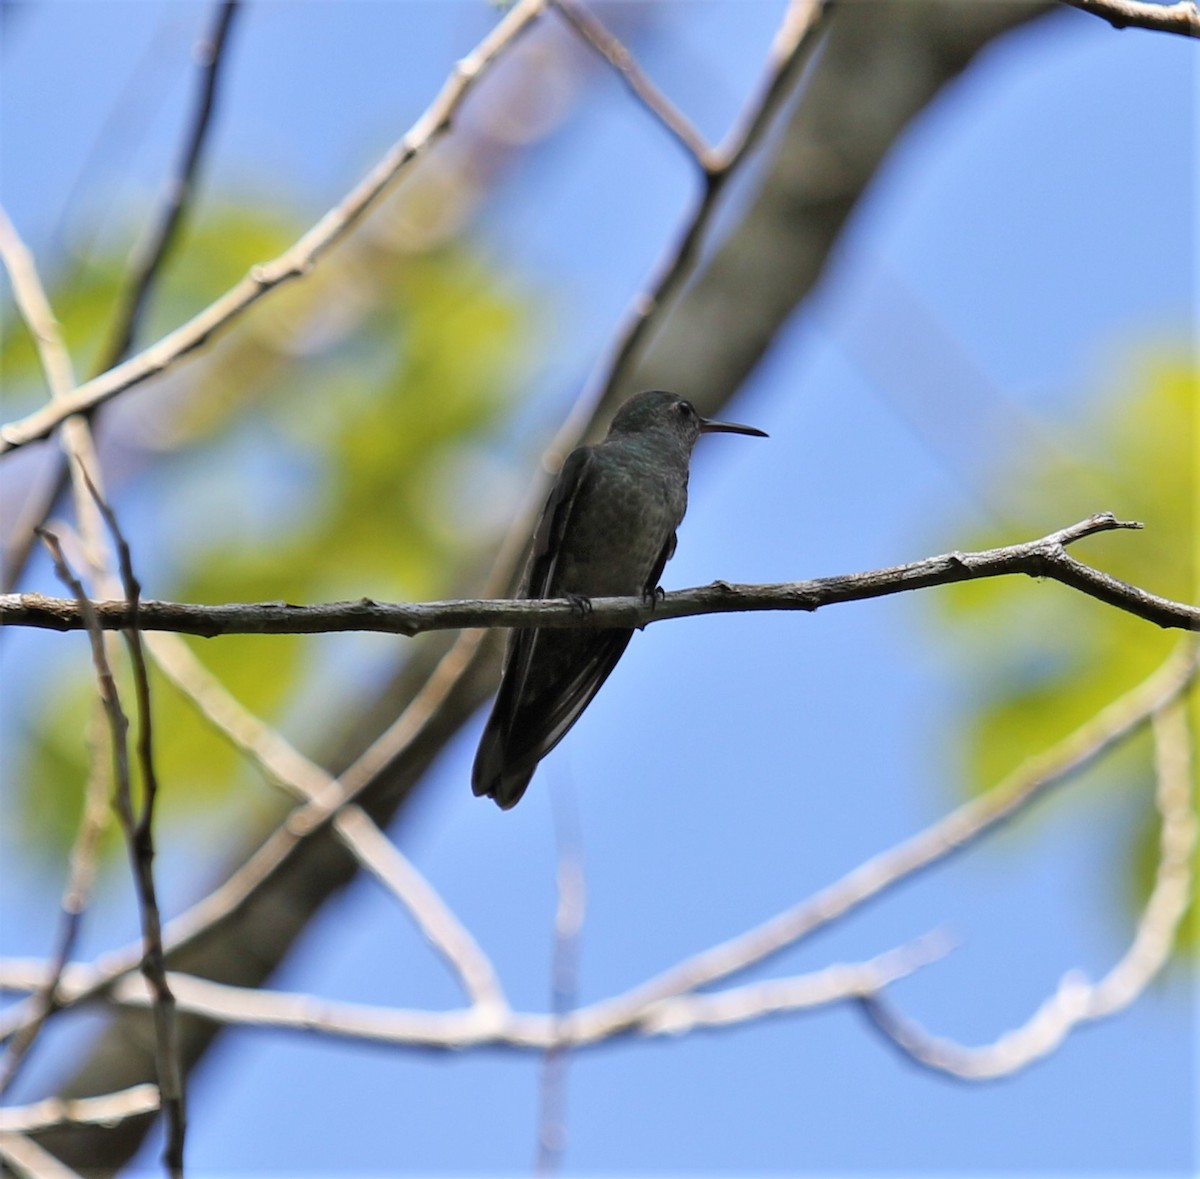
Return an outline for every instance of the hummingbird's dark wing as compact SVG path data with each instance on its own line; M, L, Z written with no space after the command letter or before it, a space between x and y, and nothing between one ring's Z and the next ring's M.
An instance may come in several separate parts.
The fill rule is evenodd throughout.
M650 574L643 588L643 596L648 597L657 596L660 579L667 563L675 553L677 545L677 534L672 532L668 541L661 551Z
M519 801L539 761L555 747L590 702L620 658L633 632L626 630L522 629L511 632L500 688L476 756L472 781L474 794L491 796L505 810ZM556 577L563 546L579 504L585 500L596 475L592 449L583 446L571 453L552 491L536 529L523 596L532 599L559 597L565 594Z

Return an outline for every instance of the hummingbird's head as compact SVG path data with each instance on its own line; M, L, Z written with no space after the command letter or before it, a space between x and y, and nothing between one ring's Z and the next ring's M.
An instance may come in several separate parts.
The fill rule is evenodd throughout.
M690 401L676 394L664 391L652 390L637 394L625 402L618 411L610 427L609 436L642 434L664 432L683 444L689 451L702 433L721 432L767 437L764 431L750 426L707 419L700 415Z

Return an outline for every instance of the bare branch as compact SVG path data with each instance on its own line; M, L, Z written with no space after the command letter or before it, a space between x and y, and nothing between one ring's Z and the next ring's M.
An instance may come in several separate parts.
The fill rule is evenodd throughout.
M706 182L697 207L690 217L677 242L646 290L637 295L618 334L616 344L602 372L593 381L583 404L591 409L617 398L649 338L650 329L661 320L667 304L681 292L699 261L702 242L716 215L724 187L769 126L814 47L832 0L791 0L773 42L758 93L748 102L736 126L718 148L703 155ZM567 419L550 450L564 457L582 428L582 407Z
M0 258L9 276L17 309L34 340L54 404L67 397L75 385L74 370L57 321L47 298L32 256L4 211L0 206ZM71 468L77 523L89 571L100 574L109 567L97 510L80 476L83 471L99 481L99 468L94 446L86 421L76 416L65 419L61 440L64 452L77 460L77 467ZM16 574L11 558L5 569L5 584L12 584ZM36 527L40 519L31 523Z
M680 144L703 172L708 173L718 166L717 158L703 137L687 118L655 85L642 70L627 48L583 5L573 0L551 0L552 5L588 45L611 64L634 95Z
M215 110L221 69L239 0L220 0L211 36L197 48L200 64L200 82L177 173L170 178L157 221L135 250L107 342L94 373L103 372L123 360L132 344L147 300L178 235L192 199L202 156ZM30 494L13 531L2 578L5 589L15 588L31 554L35 528L44 522L61 494L69 473L68 452L65 448L63 456L51 459L54 469L47 471ZM73 379L55 384L55 395L65 396L76 384Z
M96 1097L68 1100L52 1097L26 1105L0 1109L0 1133L33 1133L54 1127L71 1124L93 1124L110 1125L129 1117L139 1116L159 1109L159 1094L156 1085L143 1083L121 1091Z
M343 807L332 824L336 835L364 867L399 900L435 951L448 963L472 1003L503 1010L508 1006L492 963L436 890L363 811L353 804ZM162 634L146 637L157 664L194 706L271 780L304 802L341 795L339 782L236 700L178 637Z
M67 396L17 421L0 427L0 455L47 436L68 416L95 408L125 390L162 371L204 343L254 303L284 283L308 272L325 252L357 222L384 190L450 128L454 117L466 96L492 65L542 13L549 0L519 0L468 57L459 61L438 96L404 137L395 144L347 196L331 209L289 249L270 262L253 267L244 279L193 318L133 358L76 388Z
M759 990L735 990L718 999L694 992L761 962L934 863L942 861L1021 812L1055 786L1077 774L1134 733L1184 692L1196 675L1198 651L1185 643L1151 677L1101 712L1054 748L1025 764L986 794L972 800L913 837L872 859L817 894L763 924L692 957L624 993L572 1012L569 1019L512 1014L479 1005L465 1011L437 1013L367 1009L293 995L278 1003L271 993L219 985L196 978L171 976L180 1010L217 1020L321 1030L341 1036L451 1049L492 1043L524 1048L583 1047L626 1033L661 1034L685 1018L695 1024L728 1022L730 1012L750 1006L759 1014L798 1009L852 994L860 998L944 951L944 938L903 952L899 967L888 955L870 965L867 976L835 966L817 976L823 980L814 993L808 981L780 980ZM62 1004L83 1002L103 994L119 1002L145 1006L150 994L143 981L131 973L127 954L104 957L93 967L71 966L63 973ZM42 982L45 965L0 961L0 988L31 989ZM697 1001L680 1006L673 1001L681 995Z
M69 569L57 537L44 529L39 531L51 554L58 577L74 591L85 617L101 699L110 728L114 769L114 806L126 838L137 893L143 929L142 971L153 997L159 1084L167 1124L164 1160L173 1176L182 1176L186 1124L173 995L167 982L153 865L152 814L156 788L150 740L149 691L136 633L139 588L131 569L127 547L112 514L88 480L88 485L118 544L131 622L127 639L133 659L139 714L139 761L143 776L144 800L140 816L134 814L128 748L128 725L105 648L104 637L81 583Z
M33 1179L81 1179L78 1173L61 1162L33 1140L18 1132L0 1131L0 1158L18 1175Z
M153 1007L159 1092L167 1128L163 1159L173 1177L183 1175L186 1116L183 1075L174 999L167 981L161 919L153 870L155 851L153 824L158 785L154 762L152 706L148 676L140 630L139 609L141 588L133 570L130 551L116 517L85 471L82 476L114 540L130 623L123 631L132 669L138 720L137 753L142 785L141 806L135 814L129 777L117 779L114 801L125 835L137 892L145 946L142 971L155 997Z
M20 1014L20 1023L9 1032L0 1032L0 1040L8 1043L0 1070L0 1096L7 1091L19 1073L22 1063L39 1036L47 1020L57 1010L59 982L77 942L83 915L91 899L99 840L108 822L108 792L110 784L107 776L101 773L97 742L90 758L91 771L84 793L84 807L79 826L69 857L68 877L63 892L57 942L44 983L18 1012L10 1012L5 1015Z
M551 1012L561 1026L578 1003L578 991L580 941L586 909L586 885L582 841L573 783L569 776L554 784L551 795L557 851L557 902L554 925L554 943L551 964ZM539 1080L539 1104L537 1142L533 1170L535 1175L552 1175L560 1169L567 1141L566 1094L568 1054L563 1048L548 1049L543 1059Z
M934 932L862 964L837 964L811 974L770 980L712 992L686 993L654 1001L649 1019L638 1026L640 1031L656 1034L682 1035L699 1028L734 1026L760 1018L808 1009L830 1001L826 996L856 995L865 999L882 994L887 985L941 959L954 945L947 935Z
M198 90L177 171L169 180L165 197L156 222L136 250L108 342L97 368L102 372L120 362L127 354L135 338L145 302L176 240L192 199L217 100L219 83L230 32L239 9L238 0L220 0L210 36L197 47L200 70Z
M498 1013L477 1007L443 1012L388 1008L329 1000L317 996L231 986L180 973L169 975L180 1011L224 1024L277 1028L402 1047L449 1050L490 1047L539 1052L590 1047L627 1033L650 1037L674 1035L690 1026L732 1026L762 1017L818 1008L869 994L915 971L944 952L945 940L926 939L861 963L839 964L802 975L715 994L671 996L647 1001L619 1025L593 1015L604 1003L577 1010L564 1020L550 1014ZM142 976L128 975L112 986L108 998L123 1005L144 1007L153 1000ZM64 977L64 994L73 999L93 992L95 972L87 967L70 967ZM11 988L30 972L22 963L0 962L0 983Z
M1179 0L1171 5L1139 0L1062 0L1068 5L1101 17L1118 29L1134 27L1155 31L1174 33L1193 38L1200 37L1200 8L1194 0Z
M107 820L106 782L97 741L94 747L83 812L70 857L70 865L61 905L62 914L52 969L40 994L31 999L21 1031L8 1045L0 1072L0 1094L8 1090L56 1004L57 981L73 951L83 914L90 900L98 840ZM52 396L64 395L74 384L73 365L31 255L4 212L0 207L0 255L9 277L17 307L35 343ZM98 508L89 489L89 471L99 480L99 466L89 426L84 418L72 417L65 422L60 438L64 454L76 459L69 469L74 492L81 550L103 593L116 588L109 574L108 554L103 539Z
M1153 713L1157 778L1156 801L1161 818L1160 857L1154 885L1130 946L1118 963L1098 983L1089 983L1080 971L1071 971L1062 979L1056 992L1020 1027L983 1046L971 1047L931 1034L878 995L865 996L861 1003L876 1027L917 1063L968 1081L990 1080L1009 1075L1056 1051L1077 1026L1114 1016L1134 1002L1168 961L1180 923L1190 903L1197 823L1192 804L1192 746L1184 702L1177 697Z
M1029 760L984 794L972 799L916 835L869 860L823 890L755 928L689 958L625 994L589 1008L591 1018L603 1027L623 1027L651 1002L694 991L765 960L933 864L941 862L1020 813L1053 788L1073 777L1140 729L1160 709L1179 697L1195 679L1200 650L1185 642L1149 678L1104 709L1053 748Z
M1200 607L1169 600L1118 580L1069 556L1066 546L1094 533L1143 527L1104 512L1034 541L977 552L952 552L903 565L855 574L769 585L742 585L723 582L669 593L652 603L640 598L598 598L586 614L565 600L469 600L405 604L380 603L369 600L302 606L283 603L204 605L149 601L140 604L140 627L210 637L225 634L284 634L365 631L411 635L443 629L533 626L552 628L587 627L638 627L669 619L716 613L789 610L813 611L826 606L982 578L1015 575L1054 580L1163 627L1200 631ZM79 629L85 624L77 602L35 594L0 595L0 625L23 625L63 631ZM102 628L118 629L128 625L128 609L122 602L91 603Z
M0 206L0 256L9 277L16 306L33 339L47 381L52 391L69 391L74 385L74 372L70 357L64 346L60 330L43 288L32 256L4 210Z

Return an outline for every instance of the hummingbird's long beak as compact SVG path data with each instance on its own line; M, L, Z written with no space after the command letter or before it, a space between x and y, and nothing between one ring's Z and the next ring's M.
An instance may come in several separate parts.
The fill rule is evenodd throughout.
M725 432L758 437L769 437L767 433L758 428L746 425L701 418L701 433Z

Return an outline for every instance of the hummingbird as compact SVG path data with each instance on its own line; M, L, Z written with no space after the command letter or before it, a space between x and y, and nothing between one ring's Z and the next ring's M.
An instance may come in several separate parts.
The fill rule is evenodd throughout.
M766 437L757 427L704 419L687 399L664 390L637 393L620 407L603 442L578 447L567 457L540 516L519 597L526 599L568 598L585 613L593 597L640 595L653 600L665 565L676 550L676 531L686 512L689 466L693 448L702 433L730 433ZM526 629L510 631L498 694L478 747L472 777L474 795L491 797L504 810L519 802L538 764L565 736L611 673L634 632L630 629Z

